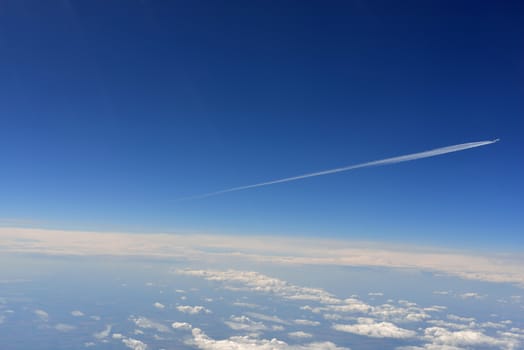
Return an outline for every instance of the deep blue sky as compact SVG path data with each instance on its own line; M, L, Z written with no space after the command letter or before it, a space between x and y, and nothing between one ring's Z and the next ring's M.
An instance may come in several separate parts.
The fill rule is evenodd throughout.
M496 246L518 249L524 248L524 119L524 7L521 1L402 1L319 1L59 1L53 2L9 0L0 5L0 217L6 222L26 221L42 227L132 231L167 231L327 236L485 248ZM317 178L194 201L176 202L176 198L464 142L499 138L498 144L435 158Z

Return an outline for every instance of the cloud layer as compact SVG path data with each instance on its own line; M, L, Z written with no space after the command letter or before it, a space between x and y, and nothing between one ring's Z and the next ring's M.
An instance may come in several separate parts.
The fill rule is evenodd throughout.
M209 235L136 234L87 232L16 228L0 228L0 252L33 253L60 255L83 255L142 256L161 258L176 258L183 261L205 261L210 262L218 260L239 262L243 260L281 264L360 266L376 266L398 268L412 268L442 272L464 278L495 282L510 282L524 287L524 262L521 256L508 254L475 254L463 252L430 249L413 246L385 246L375 243L369 243L321 239L252 237Z

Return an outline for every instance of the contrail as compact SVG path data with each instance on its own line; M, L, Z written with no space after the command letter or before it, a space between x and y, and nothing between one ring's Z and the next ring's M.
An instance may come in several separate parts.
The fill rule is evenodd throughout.
M333 169L310 173L255 184L236 187L231 188L209 193L191 197L182 198L181 200L199 199L214 196L231 192L239 191L276 184L288 182L313 177L343 172L360 168L385 165L411 161L419 159L432 157L444 154L456 152L492 144L499 141L499 139L494 139L496 140L473 142L460 144L438 148L431 150L379 160L353 165L346 166Z

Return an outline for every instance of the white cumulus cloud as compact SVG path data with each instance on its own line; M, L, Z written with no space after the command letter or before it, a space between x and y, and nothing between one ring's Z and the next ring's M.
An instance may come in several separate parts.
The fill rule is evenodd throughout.
M159 302L155 302L153 305L155 308L160 309L164 309L165 307L165 305Z
M104 339L108 337L111 331L112 327L111 325L106 325L105 329L99 332L95 332L93 335L96 339L100 340Z
M401 339L412 338L416 336L416 332L401 328L390 322L376 322L372 319L359 318L357 324L334 324L333 329L340 331L351 333L374 338L390 338Z
M49 319L49 315L46 311L39 309L35 309L37 310L34 310L35 315L36 315L43 321L47 322Z
M292 332L288 333L288 336L292 338L301 339L311 338L313 336L312 334L301 331L294 331L296 332Z
M241 331L245 331L253 333L260 332L268 329L265 324L259 321L255 321L244 315L240 316L231 316L230 320L224 322L227 326L234 330Z
M160 332L166 333L170 331L168 326L165 325L155 321L149 319L145 317L131 317L130 320L135 323L136 326L140 328L147 329L154 329Z
M181 305L176 307L177 310L183 313L191 314L192 315L202 313L207 313L207 314L211 313L211 311L203 306L193 306L185 305Z
M149 347L145 343L139 340L131 338L126 338L121 341L129 348L135 350L145 350Z
M439 327L430 327L424 330L424 338L430 341L434 346L446 346L463 347L463 346L475 348L476 347L498 347L504 349L515 349L518 347L519 341L512 338L504 338L498 339L487 335L478 330L466 330L452 331Z
M203 350L349 350L346 348L339 347L331 342L319 342L300 345L290 345L283 341L274 338L272 339L260 339L247 336L236 336L225 339L217 340L209 337L200 328L193 328L192 332L193 338L189 341L187 343Z
M173 329L177 329L188 330L192 329L192 325L186 322L175 322L171 325Z

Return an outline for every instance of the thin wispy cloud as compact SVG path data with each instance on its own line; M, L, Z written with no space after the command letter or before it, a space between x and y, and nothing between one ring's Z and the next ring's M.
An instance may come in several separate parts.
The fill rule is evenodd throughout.
M410 161L456 152L462 151L473 148L489 145L499 141L499 139L495 139L495 140L472 142L460 144L438 148L426 151L399 156L353 165L352 165L326 170L290 177L264 182L255 184L236 187L231 188L195 196L178 199L180 201L185 200L200 199L219 195L227 193L245 190L260 187L299 180L314 177L338 173L363 168L377 166L387 165Z

